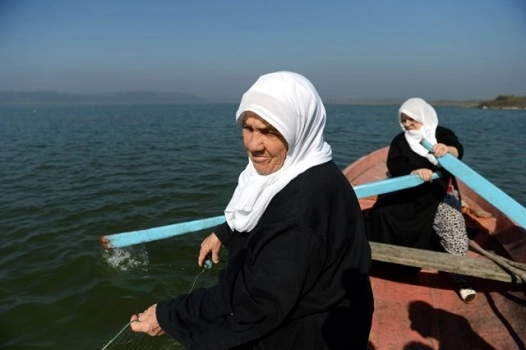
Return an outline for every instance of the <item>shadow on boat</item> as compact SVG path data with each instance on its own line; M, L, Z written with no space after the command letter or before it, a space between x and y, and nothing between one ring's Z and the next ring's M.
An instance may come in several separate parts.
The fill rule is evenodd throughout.
M465 337L470 339L470 348L482 350L490 349L494 349L494 347L481 338L473 329L469 322L466 318L442 309L437 309L428 303L421 301L410 302L408 311L412 330L418 332L421 336L427 340L435 340L440 342L440 349L451 349L456 348L455 337L449 337L447 333L456 334L461 334ZM404 348L405 350L428 349L434 349L428 345L417 341L410 341ZM442 329L437 329L433 324L436 319L444 321Z
M408 300L405 308L398 309L402 313L407 312L407 321L401 322L410 325L410 330L419 334L416 339L406 338L398 343L406 345L400 348L405 350L446 349L456 349L458 345L458 340L463 339L461 346L467 345L473 349L495 349L495 347L478 334L478 330L489 328L486 324L487 317L492 314L494 333L491 339L492 342L504 334L515 344L517 349L526 349L525 343L526 316L525 312L526 304L526 293L524 284L515 284L472 277L470 280L478 295L474 303L468 305L452 297L457 293L455 284L448 274L428 269L422 269L383 262L373 261L370 274L373 279L377 279L407 286L411 289L429 288L432 292L430 298L425 297L421 300ZM445 300L452 299L444 304L437 303L442 307L430 305L426 300ZM377 349L374 343L370 341L368 349ZM488 308L484 313L480 312L483 308ZM404 299L406 295L400 295L400 299ZM403 318L398 313L399 321Z

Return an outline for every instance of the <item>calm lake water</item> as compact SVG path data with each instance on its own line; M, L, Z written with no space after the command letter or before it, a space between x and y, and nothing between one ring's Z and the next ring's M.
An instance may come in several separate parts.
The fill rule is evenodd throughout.
M246 164L240 133L233 120L237 105L231 104L203 105L24 106L0 106L0 328L0 349L102 349L128 323L130 316L154 303L198 287L213 284L218 267L203 273L196 263L200 242L210 231L205 231L109 252L102 250L97 239L100 235L130 231L221 215L236 184L238 174ZM465 148L464 162L522 204L526 205L526 164L524 160L526 121L526 111L504 111L438 107L440 123L455 130ZM398 106L359 106L327 105L328 116L325 138L332 145L334 159L341 169L365 154L387 145L400 130L396 120ZM115 342L112 348L178 349L166 336L161 340L124 331L125 342Z

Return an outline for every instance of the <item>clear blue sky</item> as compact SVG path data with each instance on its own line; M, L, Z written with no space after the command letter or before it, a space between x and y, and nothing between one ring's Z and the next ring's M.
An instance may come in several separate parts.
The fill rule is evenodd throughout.
M429 99L491 99L500 94L526 95L526 0L367 0L315 1L169 0L0 0L0 90L29 91L41 90L90 93L136 90L185 92L213 100L239 101L242 93L262 74L278 70L291 70L308 76L325 100L403 98L417 96Z

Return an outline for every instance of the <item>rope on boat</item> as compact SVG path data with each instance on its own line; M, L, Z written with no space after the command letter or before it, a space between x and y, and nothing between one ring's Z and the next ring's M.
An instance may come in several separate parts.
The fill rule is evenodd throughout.
M474 250L482 255L483 255L494 262L507 271L511 274L521 279L526 284L526 264L522 264L512 260L503 257L489 252L485 250L481 247L474 241L470 240L468 245Z

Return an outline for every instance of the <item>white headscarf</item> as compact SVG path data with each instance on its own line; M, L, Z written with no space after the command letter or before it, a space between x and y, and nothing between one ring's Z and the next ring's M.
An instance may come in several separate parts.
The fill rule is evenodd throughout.
M236 114L237 124L242 125L244 112L250 111L258 115L278 130L288 143L288 151L283 166L276 172L266 175L259 175L250 160L247 166L239 176L238 184L230 201L225 210L226 220L231 229L240 232L247 232L255 227L273 197L280 191L293 179L308 169L317 165L325 163L332 159L331 147L324 141L323 134L326 118L326 112L322 101L313 85L304 76L291 72L281 71L261 76L244 94Z
M410 98L400 106L398 116L398 120L405 133L405 137L411 148L414 152L428 159L432 164L437 165L438 161L425 147L420 144L420 140L424 138L434 145L438 142L435 135L438 124L438 119L437 114L434 108L424 100L420 98ZM402 113L413 119L423 124L419 130L406 130L401 120Z

